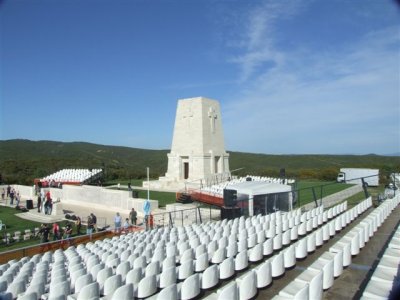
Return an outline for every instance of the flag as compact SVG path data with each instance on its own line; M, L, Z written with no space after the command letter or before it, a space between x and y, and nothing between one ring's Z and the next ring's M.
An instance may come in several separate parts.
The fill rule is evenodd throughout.
M149 200L145 200L143 207L143 212L144 210L145 215L149 215L150 214L150 210L151 208Z

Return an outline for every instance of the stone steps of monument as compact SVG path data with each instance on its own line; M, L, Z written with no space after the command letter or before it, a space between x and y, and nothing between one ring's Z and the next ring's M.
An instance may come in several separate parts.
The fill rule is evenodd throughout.
M184 204L191 203L193 203L193 201L190 195L188 194L182 193L176 201L176 202Z

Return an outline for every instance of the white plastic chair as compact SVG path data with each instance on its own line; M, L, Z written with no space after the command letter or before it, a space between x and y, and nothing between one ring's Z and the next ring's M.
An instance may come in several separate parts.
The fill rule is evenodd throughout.
M307 252L310 253L314 252L316 248L316 234L317 233L313 232L312 233L306 236L307 242Z
M178 286L178 291L180 295L180 299L184 300L186 299L190 299L194 298L200 294L200 281L199 274L197 273L192 275L187 278L179 285Z
M204 289L208 289L212 288L218 284L219 280L219 270L217 265L213 265L209 267L201 274L201 288Z
M220 300L227 300L225 299L234 300L239 300L239 291L237 283L234 281L231 282L222 288L217 291L217 299Z
M340 250L334 253L332 252L325 252L319 257L322 259L329 260L333 260L333 270L334 276L335 278L340 276L343 272L343 254Z
M308 268L315 270L322 270L323 272L323 288L324 290L328 289L333 285L334 277L334 268L333 263L334 263L333 259L327 259L319 258Z
M292 245L287 248L283 250L283 254L284 266L286 269L294 267L296 264L295 248L294 245Z
M307 237L305 237L301 239L294 244L295 248L296 259L302 259L306 258L308 254L307 247Z
M260 289L267 287L268 285L272 283L272 272L270 259L258 265L254 270L256 272L257 280L257 288Z
M268 256L272 254L273 252L273 240L271 239L267 239L263 244L263 254L264 256Z
M329 252L338 253L343 253L343 267L346 267L350 265L352 260L351 250L351 246L349 242L343 241L337 241L330 249L329 247Z
M241 276L237 279L236 280L237 286L238 284L239 294L239 298L242 299L250 299L254 297L257 293L257 284L256 286L257 280L256 275L254 271L250 270Z
M309 287L308 283L300 282L302 281L298 281L294 280L296 281L292 281L279 292L279 295L283 297L288 297L288 299L308 299L309 295Z
M244 251L239 252L236 257L235 260L235 271L240 271L246 269L248 266L248 254L247 250L242 250Z
M226 255L226 249L224 248L218 248L214 253L211 259L211 262L214 264L218 264L222 262L225 259Z
M91 274L89 273L90 274L85 274L77 278L75 285L75 293L79 293L82 288L87 285L93 282L93 278Z
M273 278L278 277L284 274L285 272L284 262L283 257L283 252L280 252L272 257L271 260L272 276Z
M172 299L178 299L178 291L177 284L171 284L163 289L156 295L158 297L155 299L159 300ZM127 298L122 298L125 299L129 299ZM119 299L114 299L117 300Z
M24 292L25 292L26 288L26 283L24 280L20 280L18 281L14 281L8 286L7 291L8 292L12 294L13 298L17 298L18 295Z
M276 235L273 239L273 250L280 250L282 247L282 234L280 234Z
M115 275L114 275L107 278L104 283L104 290L103 295L108 296L112 295L116 290L117 289L123 285L122 280L122 276L119 274Z
M157 287L156 276L154 275L150 275L141 279L138 285L137 293L137 297L140 298L145 298L150 296L156 293L157 291Z
M248 260L251 262L257 262L262 260L263 258L263 249L262 244L258 244L253 247L253 248L249 250L249 256Z
M171 267L162 271L158 278L158 287L162 289L165 288L170 285L176 283L177 279L176 268L174 265L173 267Z
M154 261L147 265L145 269L145 276L156 275L160 273L161 271L160 262L158 261Z
M100 294L99 284L96 282L93 283L88 285L82 288L78 295L77 294L77 298L73 298L71 299L83 300L99 298ZM68 300L70 299L70 296L68 296Z
M193 274L194 272L194 262L190 259L185 261L178 267L178 278L179 280L183 280L187 278Z
M227 257L219 266L219 277L222 281L223 280L227 279L231 277L235 274L235 262L233 258L234 257Z
M134 297L134 288L133 284L129 283L130 284L121 285L123 286L118 287L112 295L111 300L129 299L133 299Z
M195 261L195 272L200 272L205 270L209 265L208 253L206 252L200 255L199 255Z
M323 289L323 274L322 270L316 270L308 268L304 271L301 274L295 278L295 281L306 283L309 285L309 294L308 299L312 300L313 299L322 299Z

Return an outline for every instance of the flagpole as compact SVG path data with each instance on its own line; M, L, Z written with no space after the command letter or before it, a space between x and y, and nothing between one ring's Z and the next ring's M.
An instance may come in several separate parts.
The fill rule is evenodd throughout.
M149 197L150 193L149 188L150 184L149 183L149 167L147 167L147 184L148 182L147 187L147 199L150 200Z

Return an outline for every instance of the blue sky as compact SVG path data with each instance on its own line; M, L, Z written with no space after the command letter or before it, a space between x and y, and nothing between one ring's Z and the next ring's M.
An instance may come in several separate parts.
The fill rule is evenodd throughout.
M400 152L400 8L392 0L347 0L315 1L155 0L15 0L0 2L0 102L0 140L21 138L37 140L78 141L151 149L169 149L171 145L177 99L204 96L220 101L227 150L249 152L279 154L327 154L368 153L387 154Z

